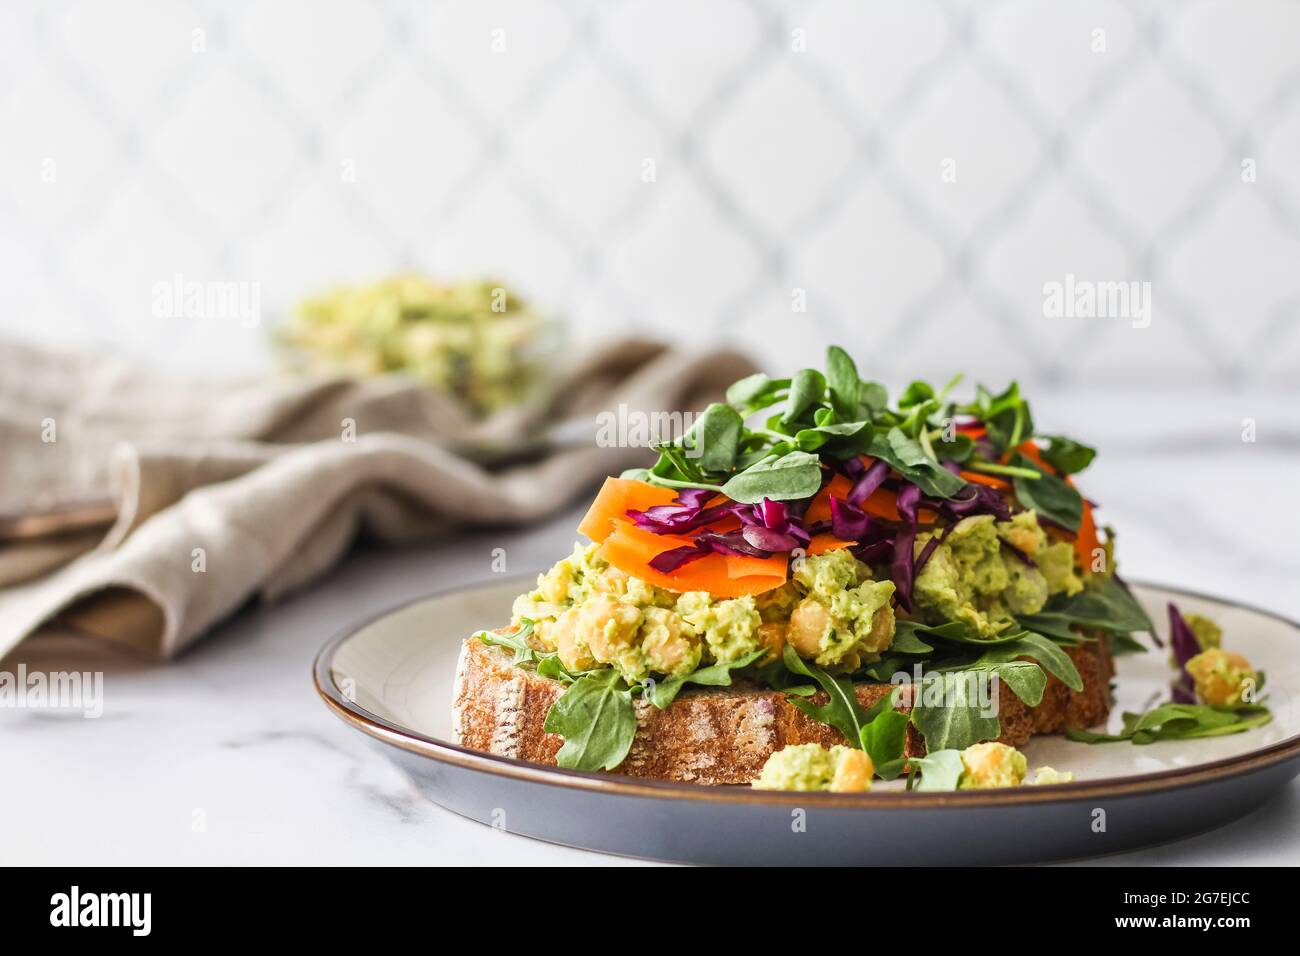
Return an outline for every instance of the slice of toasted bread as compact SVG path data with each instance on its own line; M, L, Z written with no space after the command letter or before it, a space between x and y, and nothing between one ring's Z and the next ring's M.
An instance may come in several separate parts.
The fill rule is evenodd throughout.
M615 772L637 777L711 785L748 783L757 778L769 755L787 745L803 743L844 744L838 730L812 719L788 702L786 694L755 686L736 686L721 688L687 688L663 711L642 700L635 700L638 728L631 752ZM453 709L454 730L463 747L515 759L553 765L563 738L542 730L545 716L565 685L512 663L510 652L470 637L463 644L456 675ZM1018 747L1035 734L1061 732L1067 727L1089 727L1104 720L1109 712L1113 663L1104 640L1082 643L1068 651L1084 682L1083 691L1074 692L1050 675L1041 704L1030 709L1003 685L999 685L1000 742ZM893 688L888 684L857 684L858 701L868 707ZM908 727L907 756L924 755L924 743L913 727ZM825 694L819 694L812 702L825 703Z

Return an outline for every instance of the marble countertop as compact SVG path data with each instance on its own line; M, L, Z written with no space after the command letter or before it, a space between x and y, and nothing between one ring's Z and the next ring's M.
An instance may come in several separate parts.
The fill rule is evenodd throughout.
M542 569L570 546L580 510L573 508L546 525L515 533L481 533L423 548L394 551L359 550L316 586L274 606L250 606L174 663L154 664L61 636L37 639L20 648L3 666L104 671L104 715L95 721L48 711L0 710L0 730L10 783L0 794L0 813L8 822L3 859L12 864L628 864L632 861L538 843L461 819L424 800L385 757L324 709L311 686L309 670L315 652L331 634L377 611L432 591L487 579L491 549L503 546L511 573ZM1111 447L1088 476L1087 492L1104 506L1103 516L1120 528L1119 555L1127 576L1230 596L1300 619L1300 548L1300 516L1280 507L1278 488L1293 487L1300 457L1290 442L1243 444L1235 434L1146 451L1135 427L1130 441ZM1228 827L1177 843L1099 860L1111 864L1293 864L1300 860L1300 779L1270 804Z

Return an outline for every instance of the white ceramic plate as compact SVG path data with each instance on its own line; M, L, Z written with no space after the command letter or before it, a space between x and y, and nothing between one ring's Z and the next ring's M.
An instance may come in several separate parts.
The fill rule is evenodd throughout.
M460 644L471 632L507 622L512 599L532 582L512 579L419 600L360 625L330 641L316 661L316 683L327 704L352 725L388 746L433 800L470 817L543 839L627 854L709 862L852 862L886 842L899 842L915 862L999 862L1086 855L1162 840L1219 824L1254 808L1300 770L1300 716L1293 702L1300 683L1300 627L1278 616L1213 598L1147 585L1134 586L1164 639L1167 601L1216 619L1224 629L1225 643L1267 672L1266 694L1275 721L1243 734L1186 742L1086 745L1055 737L1037 737L1024 747L1031 766L1049 765L1076 773L1074 785L941 794L900 793L881 786L866 795L789 794L637 781L613 775L576 773L480 754L456 746L451 726L452 685ZM1117 658L1116 703L1109 723L1116 729L1124 710L1141 710L1167 695L1169 669L1166 650ZM788 831L790 806L826 815L825 838L756 844L744 820L777 812L781 833ZM663 804L668 817L646 816L645 800ZM1114 824L1097 831L1098 809Z

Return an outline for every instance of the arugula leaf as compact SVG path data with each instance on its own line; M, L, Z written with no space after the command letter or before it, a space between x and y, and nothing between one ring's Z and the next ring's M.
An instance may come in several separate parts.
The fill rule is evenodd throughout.
M1053 596L1038 614L1025 616L1020 619L1022 625L1034 630L1060 628L1069 625L1118 633L1151 632L1154 626L1145 611L1128 590L1118 580L1093 575L1084 590L1070 596L1060 594Z
M1077 728L1066 729L1066 737L1073 741L1090 744L1126 741L1142 745L1164 740L1198 739L1238 733L1265 725L1273 719L1269 709L1261 704L1245 705L1235 708L1220 708L1202 704L1169 703L1157 706L1141 714L1128 712L1123 715L1123 728L1119 734L1095 733Z
M527 638L533 633L534 621L526 618L521 618L520 626L516 631L500 633L484 630L478 631L473 636L486 644L506 647L514 652L512 663L516 665L537 660L539 655L527 642Z
M770 457L735 475L722 486L723 493L733 500L747 504L758 504L766 497L775 500L789 500L809 497L817 493L821 486L821 465L818 456L800 451L792 451L779 458Z
M1060 435L1039 436L1046 438L1051 444L1041 451L1042 458L1063 474L1076 474L1085 470L1095 458L1096 449Z
M901 758L905 747L907 727L910 723L910 716L895 709L894 705L898 690L894 690L874 706L869 713L875 713L874 717L861 728L859 740L861 748L869 755L878 772Z
M1091 638L1072 629L1070 620L1064 617L1047 613L1036 613L1016 616L1017 625L1023 630L1045 636L1063 645L1074 646Z
M1078 491L1057 476L1042 469L1024 455L1018 454L1011 459L1013 467L1030 469L1039 472L1040 478L1032 480L1021 475L1015 475L1012 479L1016 495L1022 504L1033 509L1040 515L1074 532L1079 530L1083 512L1083 501Z
M1041 703L1046 684L1046 677L1042 668L1035 662L1014 660L1010 661L984 664L966 669L998 676L1001 683L1009 687L1016 696L1029 707L1036 707Z
M542 676L568 684L572 684L590 671L581 671L577 672L569 671L561 662L557 653L537 653L537 673Z
M789 702L812 718L835 728L844 736L851 746L860 746L864 729L874 717L863 709L857 698L852 681L847 677L831 675L815 665L800 658L790 645L786 645L783 654L783 662L790 672L812 679L827 693L829 700L826 705L815 705L806 700L794 699Z
M890 650L897 649L900 635L905 642L910 642L915 639L933 638L975 646L989 646L1007 643L1019 640L1026 635L1025 631L1009 630L1001 634L985 637L981 636L966 623L958 621L947 621L940 625L928 625L912 620L898 620L896 624L895 641Z
M978 699L971 700L970 683L963 672L944 672L938 675L932 672L922 684L913 686L911 720L925 739L927 752L951 748L960 750L978 742L995 739L1002 733L998 716L985 714ZM939 702L927 701L932 695L942 697Z
M1046 671L1059 679L1071 689L1077 692L1083 691L1083 681L1070 657L1054 642L1038 634L1028 633L1018 640L1000 645L985 652L973 666L979 667L987 665L1010 663L1022 657L1032 658ZM1038 696L1041 701L1041 689ZM1018 696L1025 697L1017 691Z
M966 765L962 761L962 750L937 750L922 757L911 757L911 764L915 768L907 778L907 783L911 784L911 774L920 774L920 781L913 790L933 792L957 790L957 784L961 783L962 775L966 773Z
M557 764L563 768L589 771L610 770L618 766L630 750L637 727L631 692L615 668L606 668L583 675L557 699L548 712L543 725L544 731L561 735L565 742L557 754Z
M955 791L965 770L960 751L956 749L946 749L928 753L925 757L909 758L913 769L909 774L909 788L915 774L920 773L920 780L914 789L925 792Z
M900 654L925 654L933 650L933 646L922 639L919 635L925 626L910 620L897 620L895 626L895 633L893 641L889 647L889 651Z
M901 757L884 763L875 765L875 774L885 780L894 780L899 776L908 768L910 761L915 758Z
M717 663L701 668L689 674L656 682L649 699L658 709L664 709L673 701L685 684L689 683L704 686L729 686L732 682L732 672L752 664L766 653L766 649L759 649L734 661Z
M1129 634L1125 633L1112 633L1105 635L1111 653L1116 656L1124 654L1148 652L1148 647Z

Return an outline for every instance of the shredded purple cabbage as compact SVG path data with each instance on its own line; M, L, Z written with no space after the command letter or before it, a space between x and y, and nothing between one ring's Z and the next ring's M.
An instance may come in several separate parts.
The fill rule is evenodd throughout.
M710 549L700 549L694 546L684 546L659 553L649 561L649 566L662 573L668 574L687 563L711 553Z
M788 552L799 546L800 542L792 535L768 527L752 526L747 526L741 529L743 540L755 548L769 553Z
M736 506L729 504L722 504L707 508L696 508L680 505L662 505L649 508L644 511L630 510L626 513L637 527L658 534L682 534L707 525L734 511Z
M764 527L778 531L785 531L788 524L788 520L785 506L782 502L764 498L762 502L753 509L761 519Z
M880 564L893 557L894 541L891 537L882 539L854 548L853 553L858 559L868 564Z
M1175 604L1170 601L1167 606L1170 632L1170 642L1172 654L1179 673L1171 685L1171 696L1175 703L1195 703L1194 681L1186 668L1187 662L1201 651L1199 641Z
M681 489L676 496L676 501L683 506L696 509L701 508L717 493L710 489Z
M1186 669L1187 662L1201 652L1200 643L1179 609L1172 601L1167 605L1170 634L1170 643L1174 661L1179 670L1179 675L1173 685L1175 702L1193 703L1195 699L1193 689L1195 683ZM1186 700L1179 699L1179 691L1188 696Z
M955 518L959 518L979 514L992 514L999 520L1006 521L1011 519L1011 512L1009 507L997 491L984 485L972 482L967 484L956 498L934 501L935 507Z
M858 541L864 538L872 527L873 521L864 511L848 502L833 496L830 499L831 522L830 526L833 534L841 540Z
M917 511L921 498L921 490L916 486L909 483L903 485L897 496L896 507L904 523L895 536L891 572L898 602L908 613L913 610L912 597L915 569L914 549L917 532Z
M916 558L914 574L919 575L938 546L943 543L955 527L955 523L950 523L944 527L937 536L932 535L922 550L921 554Z
M878 460L859 476L847 496L847 502L855 506L859 506L884 483L889 474L889 466L884 460Z

